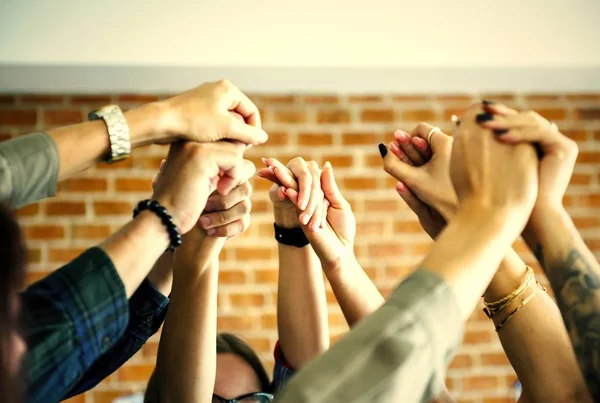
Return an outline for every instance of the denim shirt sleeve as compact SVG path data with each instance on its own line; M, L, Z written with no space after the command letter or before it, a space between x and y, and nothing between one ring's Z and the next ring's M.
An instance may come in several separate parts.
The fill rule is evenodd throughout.
M149 338L158 331L164 320L169 302L169 298L156 289L152 283L146 278L129 301L129 309L130 321L124 335L109 351L104 354L87 370L83 376L64 398L69 398L87 391L93 388L104 379L114 372L139 351Z
M274 353L275 363L273 371L273 393L275 394L283 388L290 380L293 376L295 372L293 368L289 365L285 358L281 349L279 341L275 344Z
M129 320L128 304L124 286L109 256L101 248L91 248L68 264L57 270L28 288L20 295L26 324L24 334L28 348L24 358L23 369L23 376L27 402L59 402L93 363L110 349L123 335Z

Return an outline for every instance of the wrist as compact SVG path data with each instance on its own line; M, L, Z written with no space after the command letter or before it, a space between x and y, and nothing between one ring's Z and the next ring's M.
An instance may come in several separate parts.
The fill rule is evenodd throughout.
M508 230L513 230L519 233L523 230L528 216L525 208L515 206L510 204L502 205L495 205L487 200L479 197L470 197L463 200L458 207L457 211L454 215L455 217L459 215L463 217L468 216L486 221Z
M294 206L290 207L280 207L274 206L274 221L277 226L288 229L301 227L296 209Z
M130 110L124 113L128 125L130 129L130 139L132 148L134 148L155 143L167 142L174 137L169 133L173 132L169 130L171 118L166 105L159 102L152 102Z
M170 244L170 239L169 234L167 229L158 216L153 212L148 210L144 210L139 213L134 219L134 221L139 222L143 226L143 230L146 234L151 235L159 241L161 245L164 243L164 250L166 250Z

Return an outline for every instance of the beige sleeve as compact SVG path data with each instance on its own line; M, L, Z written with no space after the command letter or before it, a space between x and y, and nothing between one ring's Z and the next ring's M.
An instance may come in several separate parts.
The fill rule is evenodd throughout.
M42 133L33 133L6 141L0 143L0 202L6 203L13 208L18 208L24 205L35 202L47 197L51 197L56 194L59 166L59 156L57 147L49 135Z

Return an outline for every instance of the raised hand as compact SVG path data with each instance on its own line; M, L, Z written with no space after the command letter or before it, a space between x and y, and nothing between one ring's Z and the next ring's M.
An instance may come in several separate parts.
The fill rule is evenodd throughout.
M435 131L431 137L431 148L426 140L430 132L434 127L425 123L420 123L410 134L400 131L395 132L396 141L392 141L388 147L397 158L387 157L384 164L384 169L399 181L396 186L396 190L409 207L417 216L424 230L434 239L446 225L446 220L455 212L458 201L449 175L450 157L452 145L452 138L441 132ZM400 142L403 136L408 136L408 141ZM446 218L439 212L445 210Z
M419 211L418 215L420 219L424 219L430 234L439 232L439 226L432 223L440 220L434 215L438 213L446 220L454 214L457 204L457 197L451 182L449 170L453 139L440 131L434 131L430 137L431 144L428 148L427 139L433 127L425 123L420 123L411 134L396 131L396 141L389 143L389 149L397 158L390 156L384 159L384 170L399 181L396 188L400 195L415 212ZM399 139L409 137L408 142ZM435 210L430 211L429 206ZM386 148L383 144L379 147ZM399 142L404 141L405 145Z
M209 196L216 189L221 195L226 195L240 183L240 178L247 176L248 169L254 173L254 166L245 162L242 157L245 146L239 143L220 142L206 143L179 142L171 145L168 156L159 176L155 182L153 198L157 200L167 208L182 235L191 230L198 220Z
M218 82L205 83L193 89L180 94L159 103L165 112L162 125L166 126L168 134L184 139L199 142L212 142L226 139L234 140L251 145L262 144L267 140L268 136L261 126L261 120L258 108L252 101L228 80L222 80ZM237 119L231 112L241 115L242 119Z

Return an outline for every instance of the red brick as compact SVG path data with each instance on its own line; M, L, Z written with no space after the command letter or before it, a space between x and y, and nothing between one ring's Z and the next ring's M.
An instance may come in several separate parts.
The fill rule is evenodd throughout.
M424 231L421 225L418 221L404 221L400 222L395 222L394 225L394 232L399 233L420 233L424 232Z
M63 403L85 403L86 401L86 397L84 394L80 394L82 395L75 396L69 399L63 401Z
M512 398L507 397L505 398L498 397L495 397L491 398L485 398L483 399L483 403L513 403L516 401Z
M393 110L389 109L366 109L361 112L361 121L365 122L369 122L380 123L378 122L386 123L393 122L395 118Z
M480 99L484 100L483 99L492 101L506 104L507 103L513 103L515 99L514 98L514 94L504 93L492 93L490 94L483 94Z
M35 126L37 119L37 114L35 110L21 109L0 109L0 125L13 126Z
M75 95L71 97L71 103L75 105L88 105L103 106L112 103L112 99L110 95Z
M118 161L114 163L101 163L97 165L97 168L103 170L121 170L133 168L135 158L131 157Z
M317 111L317 123L323 124L336 123L347 123L351 120L349 111L344 109L325 109Z
M240 247L236 249L236 258L240 260L265 260L270 259L273 255L273 250L269 248L262 248L258 247L252 248Z
M444 114L443 119L447 120L451 120L452 115L456 115L457 117L461 117L464 113L466 110L466 108L446 108L444 111L443 116Z
M385 267L385 274L387 278L391 279L393 283L398 283L416 270L416 266L408 265L393 265ZM397 254L393 255L397 257Z
M159 97L157 95L141 94L123 94L118 96L118 103L147 103L159 101Z
M370 245L368 249L370 256L374 258L379 258L400 257L403 253L403 248L401 242L381 242L377 244Z
M581 203L583 206L594 207L600 207L600 194L598 193L587 193L589 194L583 195L580 198Z
M473 99L473 96L466 94L454 94L450 95L440 95L435 97L436 101L454 103L474 103L477 101Z
M430 98L429 97L424 95L395 95L391 97L394 102L421 102L426 101Z
M496 353L483 353L481 356L481 361L482 365L487 366L509 366L511 365L506 354L502 352Z
M39 204L30 204L19 209L15 212L17 216L34 216L39 214L40 208Z
M288 105L295 103L295 95L262 95L258 97L258 103L266 105L281 105L279 104Z
M376 189L377 185L376 180L372 177L347 177L342 179L342 188L350 190L361 190Z
M71 179L63 182L59 185L59 189L71 192L103 192L107 191L108 187L108 183L106 179L100 178L82 178L78 179Z
M471 368L473 365L473 357L467 354L460 354L456 356L455 356L451 363L449 367L450 369L467 368Z
M24 104L50 104L54 105L59 104L65 104L65 97L62 95L38 94L40 95L23 95L21 98L21 102Z
M27 251L27 257L28 263L40 263L41 261L41 250L37 248L29 248Z
M252 329L254 322L256 319L246 315L239 316L235 315L219 315L217 319L217 328L221 331L227 331L231 332L246 331Z
M87 249L85 248L53 248L49 250L48 257L49 262L57 262L61 263L64 262L68 262L74 259L81 254Z
M125 382L147 382L152 374L154 370L155 364L137 365L130 365L126 364L118 370L118 374L119 380Z
M577 163L600 163L600 152L590 151L580 151L577 159Z
M359 221L357 224L357 233L362 236L371 235L381 235L383 232L385 227L385 223L380 221L368 222L363 221Z
M564 120L566 117L566 111L563 109L554 108L556 109L536 109L536 112L545 118L551 121L556 120Z
M401 120L404 121L419 122L423 121L427 122L432 121L436 119L436 115L434 111L426 109L419 110L411 110L403 111L401 115Z
M0 105L4 105L8 106L9 105L15 105L17 100L15 95L6 95L0 94Z
M33 226L28 226L23 228L24 232L26 238L30 240L44 240L59 239L63 239L65 235L64 227L57 225L35 225Z
M263 314L261 317L261 328L264 329L268 329L272 330L277 329L277 318L275 314Z
M237 307L245 307L249 306L260 307L264 306L265 302L265 295L260 293L246 293L242 294L229 294L230 301L232 306Z
M268 338L262 337L250 337L243 340L250 345L253 349L259 353L272 353L272 346L271 342Z
M399 210L401 202L399 197L396 199L383 199L365 200L365 204L367 211L372 212L395 212Z
M144 344L142 348L142 355L145 357L156 358L158 352L159 344L158 342L149 341Z
M75 239L104 239L111 235L111 229L109 225L74 225L72 229L72 237Z
M256 271L255 272L255 279L257 284L277 284L278 280L278 276L279 274L278 270L258 270Z
M305 110L289 109L291 110L274 110L274 121L281 123L305 123L308 119L307 114Z
M340 102L340 100L338 96L330 95L307 95L302 97L303 102L306 104L336 104Z
M339 168L346 168L350 167L354 165L354 158L350 155L337 155L330 154L322 156L320 162L320 166L323 166L328 160L334 169Z
M600 94L597 94L590 93L586 94L567 94L566 97L568 100L579 101L600 100Z
M49 216L71 216L86 215L86 207L84 202L75 202L61 201L59 202L49 202L46 206L46 214Z
M350 103L365 103L380 102L384 99L380 96L376 95L353 95L348 98L348 99Z
M158 170L160 167L161 161L165 159L165 156L147 156L143 157L136 157L135 159L134 166L137 168L155 170L158 172Z
M78 109L71 109L69 110L46 110L44 113L44 123L49 126L62 126L74 124L81 123L84 119L82 111Z
M326 133L299 133L298 139L299 145L304 146L314 146L333 145L333 138L332 134Z
M475 344L490 343L492 340L492 336L491 332L487 331L481 331L467 330L464 335L463 343L470 344Z
M462 379L463 390L467 391L478 390L487 390L497 388L500 382L496 376L486 376L482 375L480 376L467 376Z
M274 130L269 130L263 127L267 132L269 136L268 142L266 145L270 146L289 145L290 145L290 141L289 134L285 132Z
M117 398L128 396L134 393L133 389L129 388L122 388L117 391L93 391L88 393L93 394L94 403L113 403Z
M600 108L582 108L577 110L577 118L583 120L600 120Z
M342 145L377 145L383 137L381 134L372 133L356 132L351 132L342 134Z
M593 135L594 140L599 141L600 141L600 130L596 131L594 131Z
M152 192L151 179L127 178L116 178L115 183L115 187L117 191L124 192Z
M380 154L376 153L378 154L373 154L365 155L365 163L367 167L379 168L383 169L383 162L381 158ZM375 145L372 149L377 150L377 149Z
M133 207L131 203L127 202L100 201L99 201L95 201L94 204L94 211L96 216L119 215L132 215Z
M562 130L561 128L561 132L566 136L570 138L575 141L581 142L586 140L587 136L587 133L583 130Z
M530 94L525 96L526 101L529 102L546 102L557 101L561 98L557 95L541 94Z
M25 277L25 286L28 286L37 282L48 276L51 272L43 271L32 271L28 270Z
M270 202L268 202L264 200L253 200L252 203L252 212L257 213L265 213L269 211L270 211Z
M237 270L219 270L219 283L224 284L245 284L247 281L247 276L245 272Z

